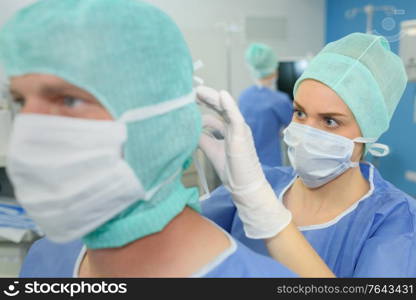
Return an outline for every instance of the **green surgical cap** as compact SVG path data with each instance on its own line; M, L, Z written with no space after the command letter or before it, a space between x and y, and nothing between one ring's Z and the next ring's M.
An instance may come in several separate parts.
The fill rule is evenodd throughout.
M20 11L6 24L0 33L0 61L4 66L9 77L33 73L42 73L55 75L93 94L117 120L124 112L137 108L155 105L190 94L193 90L193 66L191 56L182 34L171 18L154 6L135 0L42 0ZM198 144L201 128L200 112L196 104L190 104L179 109L148 119L127 124L128 138L124 150L124 157L148 191L179 172L179 176L163 188L149 201L139 201L83 239L89 248L118 247L139 238L159 231L188 205L199 211L197 189L185 189L181 182L181 176Z
M359 33L353 33L341 39L326 45L312 61L295 85L294 90L295 95L302 81L308 79L320 81L335 91L351 110L361 130L363 137L377 139L388 129L390 121L407 84L407 76L401 59L391 51L388 41L381 36Z
M256 78L263 78L275 73L278 66L278 60L276 55L272 48L264 44L258 43L253 43L247 48L245 56L246 62L248 65L252 74Z

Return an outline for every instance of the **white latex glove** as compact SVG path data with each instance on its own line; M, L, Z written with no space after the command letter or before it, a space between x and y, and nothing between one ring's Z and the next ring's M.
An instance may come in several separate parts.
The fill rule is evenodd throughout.
M218 92L208 87L201 86L197 88L197 100L222 116L223 120L218 119L211 115L203 116L204 132L200 141L200 148L212 163L217 173L225 186L231 193L243 224L247 237L257 239L271 238L277 234L289 224L292 218L291 214L277 198L273 190L265 177L256 152L251 131L240 112L233 98L225 91ZM206 130L218 131L224 136L223 140L218 140Z

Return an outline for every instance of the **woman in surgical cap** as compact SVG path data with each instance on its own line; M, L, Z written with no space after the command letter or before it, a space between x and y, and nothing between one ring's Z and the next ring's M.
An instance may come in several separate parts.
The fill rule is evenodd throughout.
M217 93L206 88L198 90L201 103L209 102L220 107L224 122L208 117L204 118L204 127L223 131L225 138L222 142L213 138L207 129L201 141L201 147L212 161L224 184L212 193L211 198L204 202L203 211L245 245L261 254L269 254L278 259L284 252L281 245L291 244L294 257L304 243L297 235L299 231L337 277L416 277L416 201L385 180L373 165L362 159L368 153L375 156L388 155L388 146L376 143L380 136L388 129L390 121L406 86L407 78L403 65L399 57L392 53L387 40L380 36L358 33L354 33L327 45L311 62L307 69L297 82L294 89L294 113L292 121L284 132L284 140L288 147L288 154L292 167L266 168L263 173L255 152L250 132L229 94L225 92ZM294 269L298 262L293 261Z
M21 104L21 111L15 118L6 167L18 201L47 236L34 243L25 259L20 275L24 277L290 277L297 275L281 264L248 249L212 222L200 215L199 196L196 188L185 188L181 181L182 174L189 166L201 133L201 120L193 89L193 64L182 34L171 19L157 8L137 0L42 0L18 12L0 32L0 60L7 72L14 100Z

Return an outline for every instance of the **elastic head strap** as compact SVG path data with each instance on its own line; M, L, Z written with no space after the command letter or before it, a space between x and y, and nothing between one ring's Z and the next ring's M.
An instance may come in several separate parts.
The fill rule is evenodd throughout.
M128 111L123 114L118 121L124 123L136 122L139 121L152 118L156 116L162 115L174 110L181 108L192 103L196 103L195 98L196 100L196 92L193 90L190 94L173 100L171 100L153 105L151 105Z

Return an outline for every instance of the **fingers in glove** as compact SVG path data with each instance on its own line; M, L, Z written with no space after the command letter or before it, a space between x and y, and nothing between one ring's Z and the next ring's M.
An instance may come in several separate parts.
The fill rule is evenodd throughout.
M245 140L249 139L251 134L250 129L246 123L237 105L237 104L229 93L225 91L220 91L220 102L223 109L225 113L230 121L227 127L227 135L235 141L239 140L243 142ZM230 147L231 145L234 143L230 143Z
M226 91L222 90L219 94L220 96L219 100L222 108L226 113L230 119L231 123L237 124L241 123L245 123L244 119L237 105L237 104L231 95Z
M216 90L209 87L204 86L200 86L196 88L197 94L197 103L206 107L220 115L228 124L230 122L228 117L225 113L221 106L220 102L220 98L219 94Z
M216 90L206 86L200 86L196 88L197 102L201 104L205 105L212 109L216 111L220 111L222 110L220 104L219 98L219 94Z

